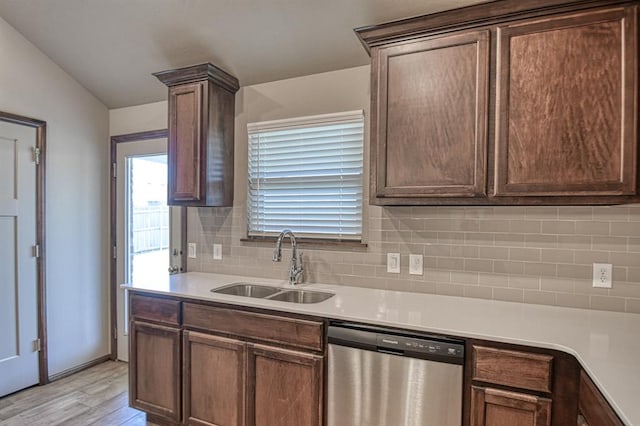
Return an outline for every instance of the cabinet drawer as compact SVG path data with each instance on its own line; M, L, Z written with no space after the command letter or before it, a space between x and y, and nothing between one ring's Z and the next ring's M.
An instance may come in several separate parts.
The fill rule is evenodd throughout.
M264 314L240 311L230 309L184 303L184 325L201 329L271 342L280 343L296 347L318 351L323 350L323 322L304 320Z
M130 305L131 317L135 319L143 319L175 325L179 325L180 302L175 300L171 300L154 297L144 296L133 294L130 299Z
M498 349L473 345L473 380L475 380L518 388L551 393L551 388L553 357L549 355L535 354L517 351Z

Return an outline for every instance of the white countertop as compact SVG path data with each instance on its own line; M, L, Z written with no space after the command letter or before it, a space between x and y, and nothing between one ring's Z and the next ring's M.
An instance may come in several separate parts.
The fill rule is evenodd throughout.
M192 272L170 276L163 282L125 284L123 287L159 294L171 295L288 312L431 332L560 350L575 356L625 423L640 426L640 315L475 299L427 294L389 291L336 285L316 284L304 284L297 287L334 292L336 296L317 304L298 304L214 293L209 290L231 283L243 281L288 287L285 281L248 277Z

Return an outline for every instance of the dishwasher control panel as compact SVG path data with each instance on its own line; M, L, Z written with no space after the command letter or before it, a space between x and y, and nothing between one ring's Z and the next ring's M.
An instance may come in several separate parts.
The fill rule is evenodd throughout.
M444 337L413 333L403 330L398 330L380 327L364 326L357 324L347 324L341 323L329 325L328 336L329 344L333 344L356 347L365 350L374 351L393 355L410 357L456 364L464 364L464 341Z
M414 354L429 354L451 358L464 358L464 346L463 344L440 341L436 340L415 338L393 335L381 334L377 333L377 345L379 348L395 350L405 352L410 352Z

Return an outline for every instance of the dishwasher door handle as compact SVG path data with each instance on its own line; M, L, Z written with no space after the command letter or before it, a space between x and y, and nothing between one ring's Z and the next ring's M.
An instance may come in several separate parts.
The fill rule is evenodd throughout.
M387 354L401 356L405 356L405 352L401 350L397 350L384 348L377 347L377 352Z

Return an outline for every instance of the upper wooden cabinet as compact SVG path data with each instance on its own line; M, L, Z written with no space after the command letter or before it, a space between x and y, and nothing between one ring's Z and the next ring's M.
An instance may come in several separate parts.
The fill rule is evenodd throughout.
M498 27L497 71L497 102L495 195L545 196L552 195L633 195L637 189L637 58L636 7L616 7L601 11L585 12L542 19L535 19Z
M160 72L153 75L169 87L169 98L168 125L169 129L168 152L168 204L187 206L233 206L235 93L239 87L237 79L211 64L203 64L195 66Z
M373 92L378 100L372 120L375 127L371 135L372 147L372 193L378 197L477 196L486 194L486 139L489 51L489 31L472 31L431 39L393 44L377 49L373 55Z
M372 58L371 105L371 204L385 205L486 204L612 204L639 202L638 141L638 1L608 1L570 2L561 0L521 1L502 0L355 30Z

